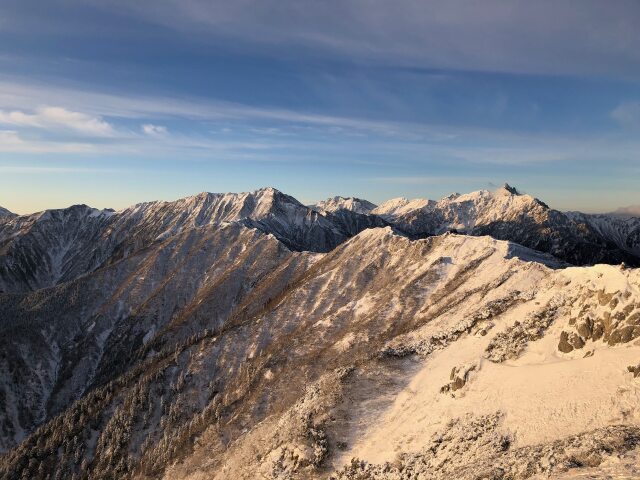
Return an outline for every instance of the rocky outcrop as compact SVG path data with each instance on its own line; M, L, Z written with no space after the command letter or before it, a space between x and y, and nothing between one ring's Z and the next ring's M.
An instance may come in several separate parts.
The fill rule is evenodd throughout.
M592 298L591 306L587 302L577 318L571 318L568 324L572 327L572 331L561 331L558 350L564 354L582 348L590 342L602 342L612 346L628 343L640 337L640 305L628 300L628 296L612 293L606 293L602 290L595 292L585 292L585 299Z
M469 379L470 374L476 370L478 365L473 364L471 365L464 365L460 367L453 367L450 376L450 382L443 386L440 390L441 393L453 393L463 388L467 383Z
M640 364L633 366L628 366L627 369L630 373L632 373L634 378L636 378L640 377Z
M500 363L506 360L518 358L530 342L540 339L553 322L559 307L558 305L550 304L540 311L533 314L522 321L515 321L513 325L495 336L486 348L485 357L493 362Z

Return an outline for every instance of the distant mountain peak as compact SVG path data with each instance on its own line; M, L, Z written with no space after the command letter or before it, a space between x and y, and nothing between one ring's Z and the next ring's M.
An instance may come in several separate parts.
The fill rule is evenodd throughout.
M640 205L631 205L633 206L623 207L619 208L608 214L617 217L636 217L640 218Z
M1 207L0 208L0 216L14 216L15 214L8 210L8 209Z
M312 208L327 212L334 212L338 210L347 210L355 213L366 214L370 214L376 207L376 205L366 200L355 197L349 197L335 196L319 202L311 206Z

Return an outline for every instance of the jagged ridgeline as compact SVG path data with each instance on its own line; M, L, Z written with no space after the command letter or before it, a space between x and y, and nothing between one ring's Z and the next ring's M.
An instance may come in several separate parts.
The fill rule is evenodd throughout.
M0 292L15 293L31 291L69 281L114 262L186 229L229 222L237 222L273 235L290 249L297 251L327 252L365 229L391 225L398 231L412 238L421 238L453 231L473 235L489 235L494 238L511 241L552 255L573 265L590 265L598 263L640 265L640 218L606 215L587 215L574 212L564 213L551 209L541 201L506 185L496 191L480 191L464 195L454 194L439 201L395 199L378 206L362 199L335 197L307 207L292 197L270 188L239 194L204 193L172 202L152 202L139 204L118 212L94 209L83 205L22 216L0 211Z
M639 219L558 212L507 186L494 192L483 191L434 201L397 199L377 207L366 200L336 197L309 207L271 188L243 194L202 194L177 201L140 204L119 212L79 206L26 216L0 212L0 448L0 478L15 479L327 479L472 479L634 477L640 475L640 270L633 267L638 258Z

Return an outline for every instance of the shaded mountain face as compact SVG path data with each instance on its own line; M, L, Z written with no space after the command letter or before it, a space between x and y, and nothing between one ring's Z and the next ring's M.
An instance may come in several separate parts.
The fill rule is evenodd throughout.
M0 208L0 217L5 216L13 216L14 214L5 208L1 207Z
M106 234L110 225L112 212L93 209L84 205L78 205L62 210L51 210L27 216L17 216L0 219L0 292L10 292L35 290L73 279L100 266L113 250L116 242Z
M485 190L463 195L453 194L438 201L395 199L384 203L372 211L399 229L414 237L422 237L452 231L473 235L489 235L495 238L512 241L536 250L546 252L575 265L586 265L600 263L617 264L624 262L630 265L640 266L640 250L638 246L638 219L624 220L602 215L598 216L559 212L550 208L543 202L529 195L520 194L515 188L506 185L494 192Z
M70 478L263 479L514 478L559 474L579 465L596 468L613 456L632 454L640 439L640 380L635 374L640 356L640 270L610 266L564 268L552 257L509 242L450 233L414 241L388 227L365 230L327 253L293 252L272 235L236 222L190 228L68 283L34 292L0 295L0 380L0 430L7 453L0 460L0 478Z
M336 196L309 206L313 209L323 214L342 231L351 237L368 228L384 227L390 224L379 216L371 214L372 210L376 208L376 205L366 200L353 197L343 198L345 197Z
M640 217L596 214L584 214L577 212L567 212L566 214L572 221L578 225L585 225L591 230L604 239L622 250L640 258Z
M18 442L36 426L58 414L91 389L108 382L135 365L138 356L154 355L188 340L190 336L223 330L235 310L259 310L270 297L276 296L306 262L312 262L313 256L294 254L272 236L237 224L227 224L220 227L208 226L194 228L173 236L96 272L63 285L23 295L3 295L0 301L1 337L2 407L0 417L2 428L1 447L6 448ZM165 347L165 335L171 336L170 347ZM257 289L261 292L257 298L249 299Z

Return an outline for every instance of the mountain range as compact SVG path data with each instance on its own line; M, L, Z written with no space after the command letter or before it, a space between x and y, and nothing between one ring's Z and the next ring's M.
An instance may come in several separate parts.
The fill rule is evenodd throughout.
M68 281L125 257L153 243L190 228L227 222L238 222L273 235L290 249L300 251L327 252L366 228L390 226L412 238L422 238L450 231L473 235L489 235L495 238L514 242L552 255L573 265L586 265L599 263L640 265L640 218L609 215L587 215L574 212L564 213L551 209L543 202L531 196L519 194L515 188L506 185L494 192L484 190L464 195L453 194L438 201L394 199L377 206L363 199L335 197L308 207L272 187L249 193L233 194L203 193L171 202L153 202L138 204L118 212L94 209L83 205L22 216L6 214L0 217L0 292L26 292Z
M0 450L0 478L85 479L308 479L487 479L635 477L640 459L640 285L640 218L555 211L542 202L507 185L497 190L450 195L438 201L395 199L376 206L366 200L337 197L308 206L272 188L237 194L204 193L172 202L146 202L120 211L98 210L82 205L28 215L0 214Z

